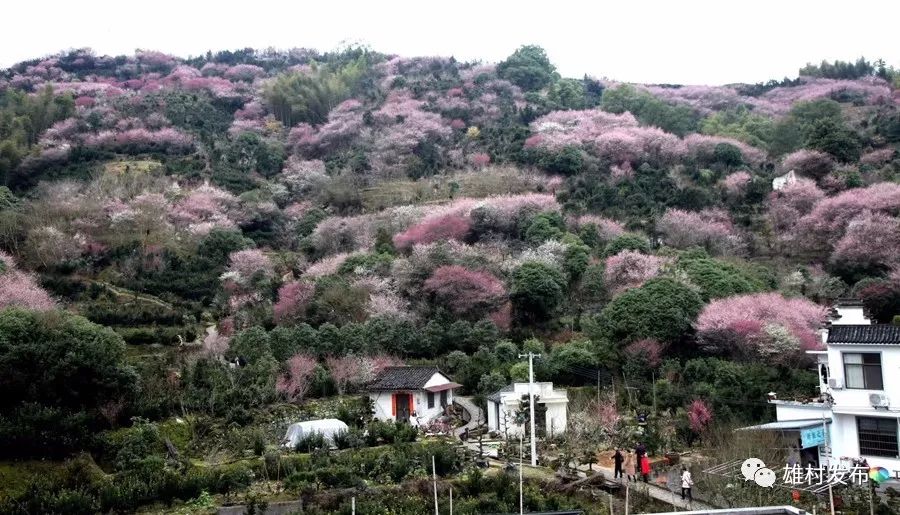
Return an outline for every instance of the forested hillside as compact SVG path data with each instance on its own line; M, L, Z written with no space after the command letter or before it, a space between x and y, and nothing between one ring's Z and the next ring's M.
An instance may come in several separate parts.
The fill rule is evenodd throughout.
M357 47L337 52L229 50L186 59L151 51L113 57L78 49L0 69L0 251L0 359L0 459L69 459L67 482L14 492L18 510L36 510L129 510L154 501L188 500L205 491L228 495L252 482L241 469L215 476L166 454L165 440L183 456L263 450L280 436L286 417L327 411L356 422L369 407L330 401L355 393L390 363L435 364L478 399L528 375L519 352L538 352L536 379L571 387L625 382L632 397L605 397L579 417L654 409L654 438L692 444L710 423L757 422L769 415L766 392L814 397L816 378L803 351L816 348L829 305L841 296L859 299L880 323L900 323L900 75L880 62L830 62L802 67L797 78L721 86L631 84L590 77L561 78L540 47L524 46L499 64L465 63L442 57L399 57ZM295 478L291 487L301 490L313 479ZM190 432L172 420L189 420Z

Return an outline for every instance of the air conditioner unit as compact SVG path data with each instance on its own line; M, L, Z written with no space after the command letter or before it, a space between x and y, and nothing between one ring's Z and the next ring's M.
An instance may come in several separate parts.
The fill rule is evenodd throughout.
M889 398L883 394L874 393L869 395L871 405L876 409L881 408L889 409L890 403Z
M842 389L843 387L843 383L841 379L837 378L829 378L828 381L828 386L833 389Z

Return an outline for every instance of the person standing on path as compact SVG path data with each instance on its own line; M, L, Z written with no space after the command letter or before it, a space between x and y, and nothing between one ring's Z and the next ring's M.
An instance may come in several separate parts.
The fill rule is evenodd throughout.
M682 466L681 483L682 481L681 496L682 500L685 500L686 495L688 500L692 502L692 489L693 483L692 476L689 470L684 466Z
M642 478L645 483L647 483L651 469L650 468L650 464L648 456L645 454L640 457L640 466Z
M635 457L631 450L627 450L626 453L624 463L624 471L627 480L631 481L636 482L636 476Z
M615 453L613 457L614 465L614 478L618 479L622 477L623 473L623 463L625 459L620 449L616 447Z

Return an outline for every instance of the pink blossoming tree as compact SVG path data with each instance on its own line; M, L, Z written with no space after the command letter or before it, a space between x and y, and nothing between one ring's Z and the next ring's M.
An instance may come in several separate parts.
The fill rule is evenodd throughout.
M429 218L394 236L393 243L398 249L407 249L416 244L430 243L439 241L454 240L462 241L469 233L471 229L471 224L468 217L452 214Z
M739 199L743 198L752 180L752 177L750 173L746 171L739 171L726 176L721 182L721 186L727 197L733 199Z
M709 426L712 421L713 415L711 407L704 401L700 399L694 399L690 405L687 411L688 422L691 430L698 434L702 434Z
M315 286L305 281L290 281L281 286L278 291L278 299L273 308L273 314L275 322L280 325L288 324L302 317L315 292Z
M656 367L661 363L665 348L661 343L654 339L642 339L634 342L625 347L624 352L628 355L636 357L640 356L645 360L649 366Z
M437 268L432 275L424 284L424 290L432 294L438 303L446 307L455 314L472 318L481 318L485 314L499 309L507 299L507 293L504 284L497 278L488 272L468 269L457 265L450 265Z
M787 185L780 190L772 192L769 198L769 217L775 230L783 236L789 232L801 217L810 212L817 203L825 197L825 193L817 186L815 182L809 179L800 178L796 182Z
M900 218L892 217L882 213L866 212L848 223L845 233L836 244L830 260L858 267L878 267L887 269L900 264L900 255L898 251L900 247Z
M55 302L45 290L39 286L33 276L18 269L14 258L0 251L0 309L11 306L40 311L48 311L56 308Z
M842 239L849 224L867 212L873 212L894 215L900 211L900 184L888 183L878 183L865 188L854 188L834 196L820 200L811 211L800 219L793 227L793 240L799 243L803 250L810 252L827 252Z
M834 167L834 161L829 155L821 151L806 149L802 149L789 154L783 158L781 166L784 171L794 171L802 176L818 180L829 174Z
M298 402L302 400L308 392L311 387L317 363L314 357L304 354L298 354L287 360L287 370L276 380L276 391L286 397L289 402Z
M788 364L802 358L802 351L816 349L821 345L816 332L826 320L826 308L802 298L786 298L777 293L759 293L735 296L716 300L705 306L695 322L695 326L701 341L705 345L752 359L757 356L771 363Z
M661 269L668 261L664 258L647 255L635 251L625 250L613 256L608 257L605 262L604 279L609 291L614 295L631 288L640 287L643 283L659 274Z
M717 254L735 253L739 252L742 246L741 238L726 212L719 210L706 210L695 212L676 209L669 209L662 217L657 225L657 229L662 233L664 241L667 245L682 249L694 246L702 246L712 253Z

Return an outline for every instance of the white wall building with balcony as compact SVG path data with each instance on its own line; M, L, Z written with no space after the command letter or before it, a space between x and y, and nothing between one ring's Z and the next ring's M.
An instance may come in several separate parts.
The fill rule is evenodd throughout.
M825 439L831 449L830 458L824 454L824 446L815 445L820 464L848 464L849 459L865 458L870 466L887 468L895 478L900 479L900 380L900 326L871 323L858 303L844 303L836 306L834 320L823 336L827 350L810 352L816 356L822 398L814 402L770 400L776 407L777 422L754 427L754 429L776 429L782 432L789 430L801 433L826 424Z

